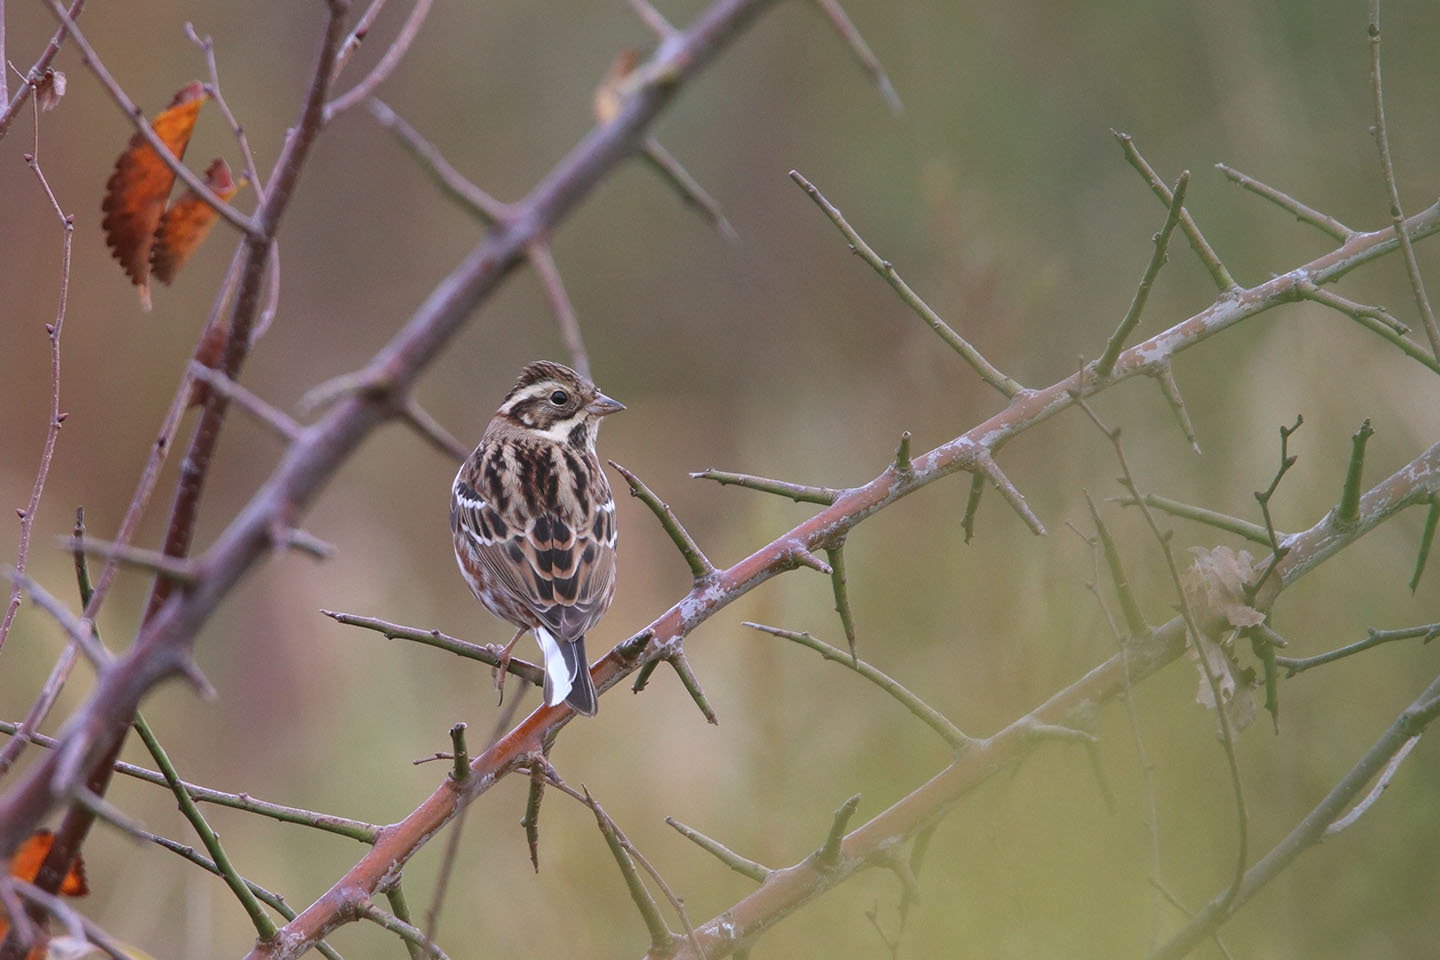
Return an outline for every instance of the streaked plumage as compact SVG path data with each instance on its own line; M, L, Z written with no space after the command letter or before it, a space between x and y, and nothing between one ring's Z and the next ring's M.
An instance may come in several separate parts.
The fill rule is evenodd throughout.
M592 716L598 708L585 654L584 636L608 609L615 591L616 512L610 489L594 450L601 418L624 408L575 371L554 362L540 361L528 364L490 422L476 450L461 467L451 489L451 526L457 562L473 593L491 613L519 628L510 646L526 631L533 628L544 655L546 705L565 700L579 713Z

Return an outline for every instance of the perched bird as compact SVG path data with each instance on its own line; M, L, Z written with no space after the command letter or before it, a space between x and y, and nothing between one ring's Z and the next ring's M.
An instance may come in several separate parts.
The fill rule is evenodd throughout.
M625 406L603 394L586 378L558 362L538 361L527 365L491 420L477 448L461 467L452 486L450 519L457 564L474 594L491 613L518 628L502 655L505 659L526 630L535 631L544 659L544 702L551 707L564 700L581 715L594 716L598 704L585 653L584 636L608 609L615 591L617 534L614 501L594 449L601 420Z

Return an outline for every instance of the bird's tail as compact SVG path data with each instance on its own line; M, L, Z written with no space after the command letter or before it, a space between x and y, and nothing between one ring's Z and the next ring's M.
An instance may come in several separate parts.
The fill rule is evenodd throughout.
M559 640L544 627L537 627L535 632L543 653L544 673L543 695L546 706L553 706L563 701L568 702L577 713L587 716L595 715L598 708L597 694L589 673L583 635L572 642Z

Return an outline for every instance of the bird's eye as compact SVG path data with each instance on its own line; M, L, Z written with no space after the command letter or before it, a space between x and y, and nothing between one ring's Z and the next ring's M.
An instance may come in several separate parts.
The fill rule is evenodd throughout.
M569 399L569 395L563 390L556 390L550 395L549 399L552 404L558 407L562 407L568 403Z

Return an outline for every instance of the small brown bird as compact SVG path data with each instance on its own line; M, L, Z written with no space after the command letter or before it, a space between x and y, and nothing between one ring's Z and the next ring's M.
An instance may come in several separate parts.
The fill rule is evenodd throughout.
M585 655L584 637L607 610L615 592L617 532L612 494L594 450L601 419L626 407L603 394L586 378L558 362L538 361L527 365L491 420L477 448L461 467L452 486L450 519L457 564L474 594L492 614L519 628L502 655L506 658L524 632L534 630L544 657L544 701L549 707L565 701L580 714L594 716L598 702Z

